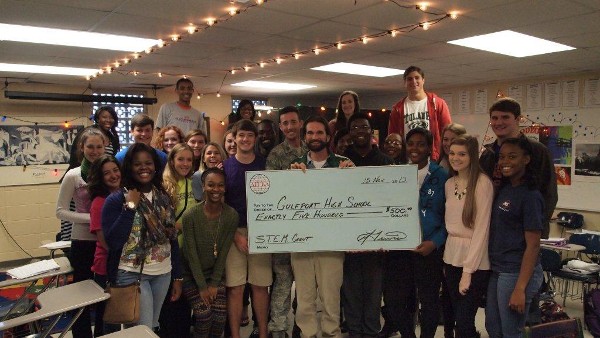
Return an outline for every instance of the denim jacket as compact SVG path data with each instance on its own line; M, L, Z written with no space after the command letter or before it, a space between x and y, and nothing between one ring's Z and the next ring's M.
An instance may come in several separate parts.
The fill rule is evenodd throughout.
M423 237L422 241L433 241L437 248L442 247L445 243L447 236L447 232L445 226L445 183L448 177L447 171L436 163L430 160L429 167L429 171L424 180L419 192L419 214Z

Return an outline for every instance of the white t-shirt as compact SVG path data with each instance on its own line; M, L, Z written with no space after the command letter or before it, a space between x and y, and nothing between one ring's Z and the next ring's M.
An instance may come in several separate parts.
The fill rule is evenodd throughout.
M408 98L406 98L404 104L404 135L407 135L408 131L418 127L420 127L430 131L430 124L427 103L427 97L419 101L412 101Z
M205 122L201 112L192 107L188 109L183 108L176 102L163 104L159 111L156 123L156 128L162 128L171 125L177 126L182 130L184 135L194 129L201 129L206 135L207 131Z
M428 164L424 167L422 169L418 169L418 185L419 189L421 188L427 175L429 172L429 161Z

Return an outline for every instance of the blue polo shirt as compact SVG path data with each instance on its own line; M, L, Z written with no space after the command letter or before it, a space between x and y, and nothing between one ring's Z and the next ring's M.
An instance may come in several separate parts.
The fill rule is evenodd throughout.
M162 173L167 163L167 155L162 151L153 148L157 154L161 163L160 173L161 172ZM125 147L127 148L124 148L115 155L115 157L119 163L120 164L122 165L126 154L129 147Z
M526 246L524 231L542 231L543 217L543 196L537 189L531 190L524 184L514 187L510 184L505 184L501 189L493 204L490 229L489 246L489 256L492 270L496 272L519 273Z

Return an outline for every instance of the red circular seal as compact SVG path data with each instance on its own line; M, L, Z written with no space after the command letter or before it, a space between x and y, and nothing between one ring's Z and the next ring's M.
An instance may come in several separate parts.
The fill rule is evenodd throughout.
M270 186L270 182L267 176L263 174L256 174L250 178L249 184L250 188L254 193L259 194L263 194L267 192L269 190Z

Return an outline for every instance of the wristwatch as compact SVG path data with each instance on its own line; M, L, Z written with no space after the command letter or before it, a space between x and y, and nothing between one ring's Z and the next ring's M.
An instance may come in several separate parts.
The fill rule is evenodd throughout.
M130 210L133 211L136 209L136 204L132 201L130 201L125 203L125 208Z

